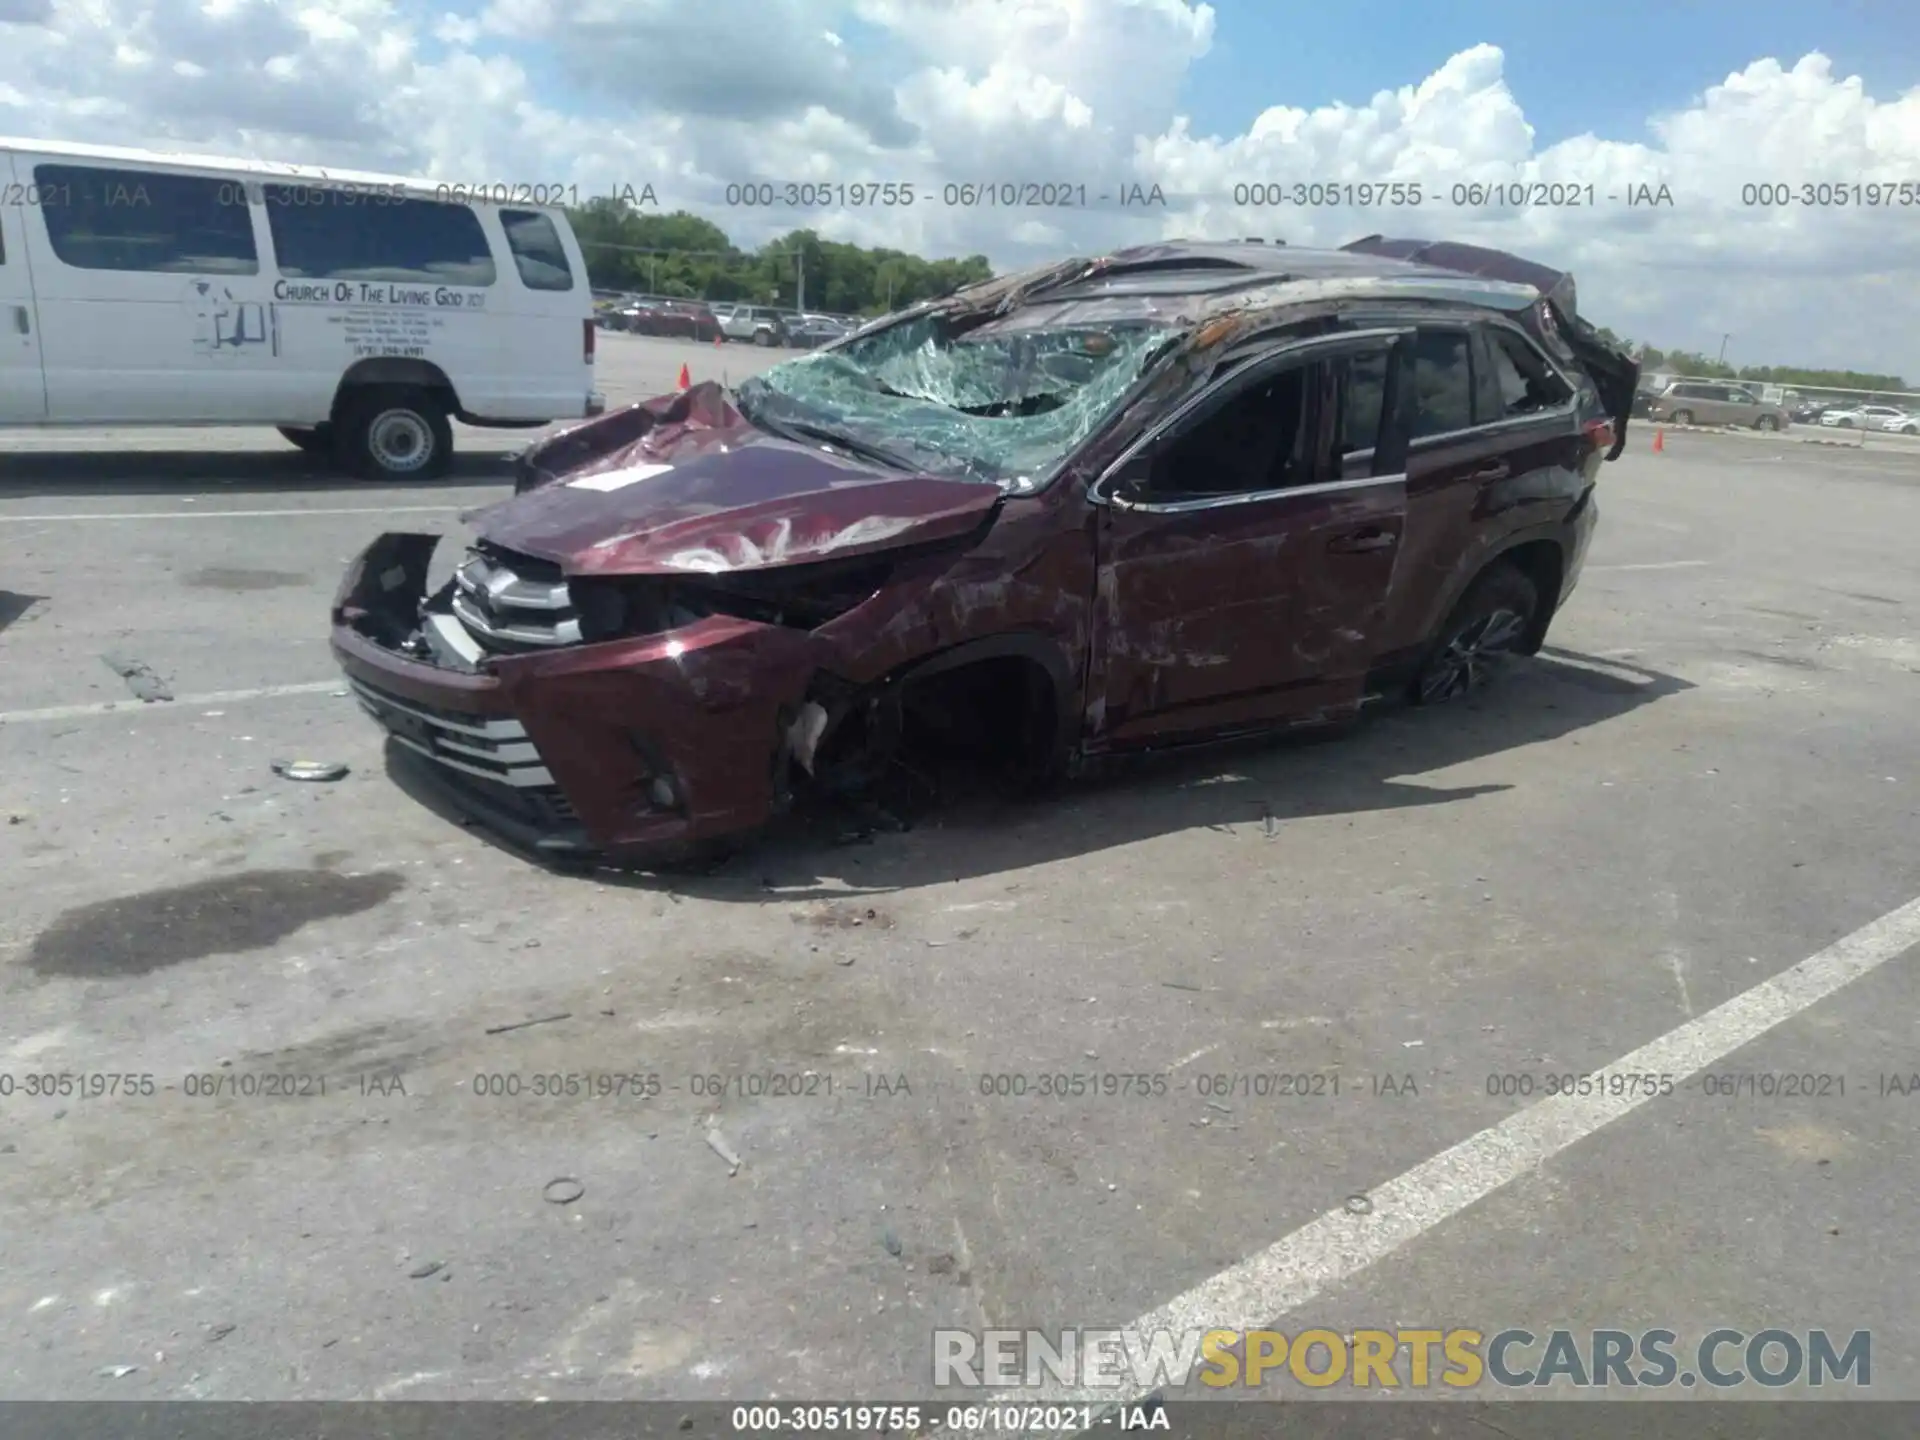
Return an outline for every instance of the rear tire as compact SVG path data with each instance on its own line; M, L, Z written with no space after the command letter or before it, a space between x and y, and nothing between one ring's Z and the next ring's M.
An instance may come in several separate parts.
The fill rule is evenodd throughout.
M1775 432L1780 428L1777 417L1769 415L1763 415L1756 420L1755 428L1762 431Z
M1676 410L1673 414L1671 423L1678 425L1690 425L1694 423L1693 413L1688 410Z
M379 386L350 394L342 406L335 448L337 462L350 473L372 480L415 480L435 478L445 473L452 456L453 442L447 407L440 396L424 388Z
M1534 583L1514 565L1499 562L1472 583L1440 630L1409 687L1408 699L1422 706L1442 703L1481 689L1525 641L1534 624L1540 599Z
M775 343L775 338L770 331L755 331L753 339L754 344L762 348L771 348Z
M276 427L285 438L303 452L315 456L326 457L332 453L333 443L332 426L325 424L312 427Z

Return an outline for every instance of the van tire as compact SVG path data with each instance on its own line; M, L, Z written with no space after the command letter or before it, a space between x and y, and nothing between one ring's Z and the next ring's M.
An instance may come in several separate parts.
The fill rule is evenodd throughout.
M1780 428L1778 419L1771 415L1762 415L1755 421L1755 428L1762 431L1773 432Z
M1521 650L1535 622L1540 599L1533 581L1515 565L1501 560L1474 580L1436 635L1409 686L1408 699L1418 705L1435 705L1481 689L1490 671Z
M1691 425L1694 421L1693 413L1689 410L1679 409L1673 412L1670 422L1676 425Z
M326 458L332 454L334 444L331 425L323 424L311 427L276 427L280 434L299 449L307 454Z
M447 406L440 396L427 389L400 386L378 386L351 392L341 402L335 449L336 461L349 473L372 480L414 480L435 478L445 473L452 457L453 441Z

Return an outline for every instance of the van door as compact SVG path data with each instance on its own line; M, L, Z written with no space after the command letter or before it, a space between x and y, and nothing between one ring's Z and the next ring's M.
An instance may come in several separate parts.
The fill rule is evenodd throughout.
M39 202L24 214L41 322L48 416L55 423L241 423L274 419L261 376L277 344L269 279L263 275L247 181L136 166L57 161L28 154L14 157L19 181L33 186Z
M0 155L0 230L0 425L44 422L47 412L39 327L21 215L30 194L15 178L12 155Z

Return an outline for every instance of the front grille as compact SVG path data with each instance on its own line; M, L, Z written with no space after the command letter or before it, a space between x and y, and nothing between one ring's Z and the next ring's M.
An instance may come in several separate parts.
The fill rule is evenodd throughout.
M559 794L555 782L523 726L517 720L455 711L401 698L355 677L348 680L358 702L398 743L446 768L522 791L550 789Z
M474 547L455 573L450 605L453 613L478 643L490 650L513 652L581 643L583 636L567 581L557 565L483 545Z

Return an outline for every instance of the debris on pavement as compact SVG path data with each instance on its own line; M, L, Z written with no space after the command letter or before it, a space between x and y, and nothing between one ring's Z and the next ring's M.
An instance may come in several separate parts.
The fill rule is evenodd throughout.
M485 1034L496 1035L544 1024L557 1022L572 1018L570 1011L561 1013L487 1028Z
M1349 1196L1346 1200L1344 1207L1350 1214L1363 1215L1371 1213L1373 1205L1369 1197L1364 1194L1357 1194Z
M954 1273L957 1267L956 1257L949 1253L943 1252L928 1258L926 1265L927 1273L934 1275L949 1275Z
M99 1377L119 1379L135 1373L139 1370L139 1366L131 1365L104 1366L95 1372Z
M207 1338L209 1342L216 1342L223 1339L237 1328L233 1322L221 1322L207 1327Z
M311 760L276 759L271 762L273 772L289 780L308 782L331 782L340 780L349 773L349 767L343 763Z
M899 1258L903 1252L903 1247L899 1239L891 1228L883 1228L881 1236L881 1244L892 1257Z
M445 1261L432 1260L422 1263L409 1271L409 1278L416 1279L428 1278L442 1271L445 1267Z
M146 703L172 701L175 697L166 682L143 661L115 653L109 653L101 656L103 663L126 682L128 689L135 697Z
M717 1129L709 1129L705 1137L708 1147L728 1164L730 1176L738 1173L743 1163L739 1156L731 1149L726 1140Z
M584 1194L584 1185L573 1177L558 1177L549 1181L543 1189L543 1198L549 1203L559 1205L568 1205L580 1199Z

